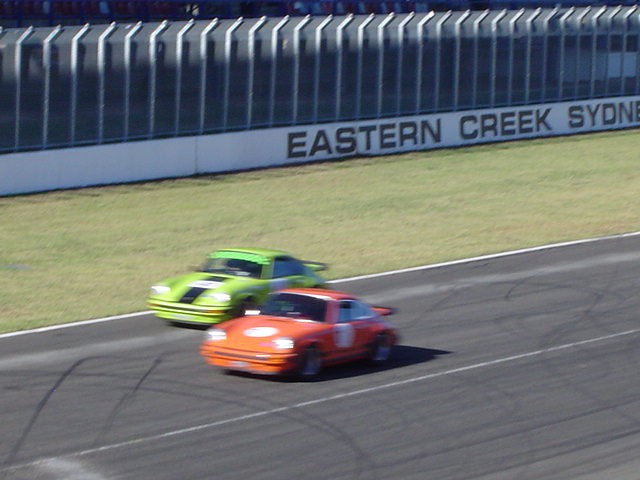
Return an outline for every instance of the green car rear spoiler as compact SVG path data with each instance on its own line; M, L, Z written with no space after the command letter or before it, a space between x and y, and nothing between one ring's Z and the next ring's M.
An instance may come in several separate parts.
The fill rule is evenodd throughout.
M303 260L302 263L309 268L314 271L322 271L327 270L328 266L327 264L321 262L309 261Z

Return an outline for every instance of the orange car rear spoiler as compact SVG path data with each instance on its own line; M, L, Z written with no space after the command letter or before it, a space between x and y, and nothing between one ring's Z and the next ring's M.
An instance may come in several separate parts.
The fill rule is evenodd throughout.
M386 307L376 306L372 308L379 314L383 316L386 316L391 315L396 313L395 309L390 307Z

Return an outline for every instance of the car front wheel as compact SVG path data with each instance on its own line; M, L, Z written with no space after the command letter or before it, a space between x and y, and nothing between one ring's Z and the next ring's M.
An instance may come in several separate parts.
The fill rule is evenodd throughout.
M308 379L317 375L321 369L321 361L319 352L315 346L309 346L302 351L300 355L299 371L298 372L300 377Z

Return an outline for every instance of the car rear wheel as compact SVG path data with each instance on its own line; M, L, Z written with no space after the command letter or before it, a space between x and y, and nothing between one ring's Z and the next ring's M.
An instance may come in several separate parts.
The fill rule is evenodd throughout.
M320 355L315 346L308 346L302 352L300 358L299 370L298 372L300 377L305 378L310 378L318 375L321 369L321 362Z
M378 333L375 338L372 346L371 355L370 359L372 363L377 364L381 364L387 362L391 354L392 344L391 339L388 334L383 332L384 333Z

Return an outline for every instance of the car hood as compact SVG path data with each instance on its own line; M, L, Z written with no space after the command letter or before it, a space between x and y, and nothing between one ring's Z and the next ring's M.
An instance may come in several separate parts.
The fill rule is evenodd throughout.
M170 291L156 297L161 300L185 303L203 303L207 304L220 302L205 295L216 292L231 294L256 282L256 279L222 274L214 274L203 272L194 272L167 280L163 284L170 287Z
M288 337L299 340L305 336L313 334L327 328L327 324L305 320L298 320L287 318L264 316L257 316L253 317L244 317L230 322L224 327L227 334L227 342L238 348L249 349L260 349L271 346L271 341L277 338Z

